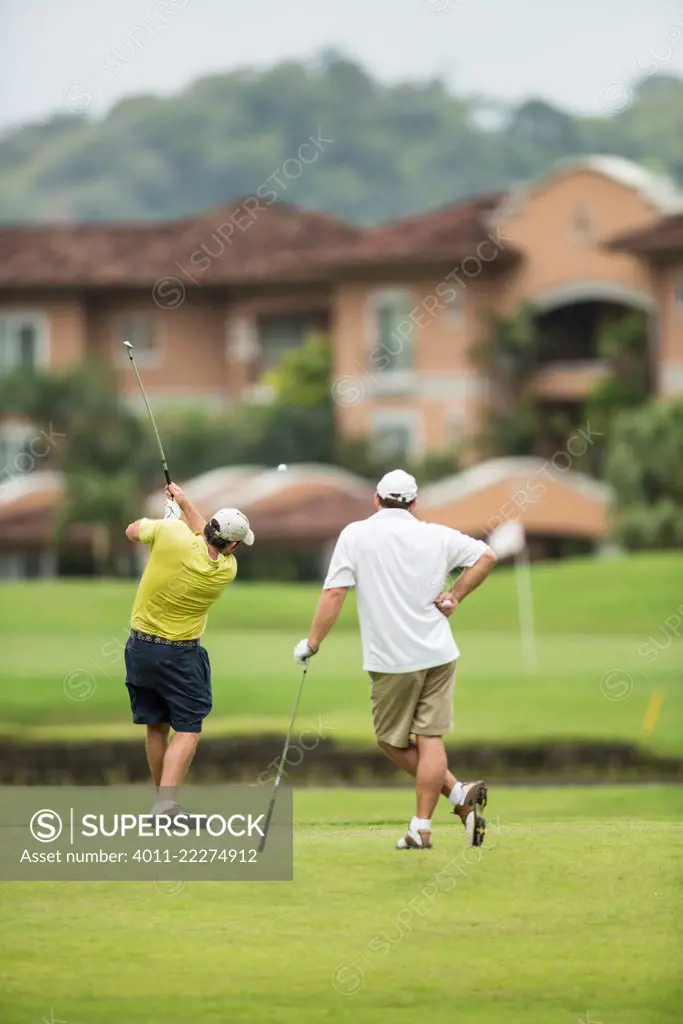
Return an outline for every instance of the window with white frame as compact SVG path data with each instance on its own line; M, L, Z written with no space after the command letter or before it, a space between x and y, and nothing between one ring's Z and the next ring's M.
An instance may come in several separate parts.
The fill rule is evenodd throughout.
M380 291L373 296L372 305L373 322L372 327L372 343L369 355L370 371L376 370L383 373L410 372L414 367L414 324L410 317L415 302L410 291L402 289Z
M675 306L677 314L679 317L683 318L683 270L679 270L676 276L674 288L675 302Z
M47 320L41 313L0 313L0 372L6 372L18 367L34 367L47 362Z
M158 323L156 315L151 312L137 311L119 315L115 323L115 341L121 358L125 358L125 352L119 348L125 340L133 344L136 360L149 363L158 362L160 353L158 340Z
M30 445L36 434L35 430L26 424L10 423L0 424L0 478L5 480L13 478L34 469L36 464L36 456L31 452Z
M420 453L420 432L419 414L411 411L403 412L387 412L377 412L373 418L372 431L372 446L374 454L380 459L393 459L418 458Z
M245 316L229 320L227 326L228 354L230 359L236 363L244 364L248 363L257 357L259 353L257 334L254 321L249 317Z

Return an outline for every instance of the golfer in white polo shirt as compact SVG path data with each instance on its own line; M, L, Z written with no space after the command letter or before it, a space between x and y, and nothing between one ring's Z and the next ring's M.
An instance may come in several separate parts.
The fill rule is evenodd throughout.
M449 770L442 736L452 729L455 664L459 653L447 621L459 603L484 580L497 560L493 551L484 543L445 526L421 521L414 516L418 488L414 477L399 469L387 473L378 483L375 497L376 513L365 520L350 523L339 536L309 633L294 649L294 658L301 664L314 655L336 621L349 588L356 587L364 666L370 675L373 722L378 743L391 760L416 778L417 809L397 849L426 849L432 847L431 820L440 793L447 797L465 825L468 845L477 847L484 842L485 822L481 812L487 801L487 787L483 781L460 783ZM449 591L443 589L448 574L457 567L464 570Z

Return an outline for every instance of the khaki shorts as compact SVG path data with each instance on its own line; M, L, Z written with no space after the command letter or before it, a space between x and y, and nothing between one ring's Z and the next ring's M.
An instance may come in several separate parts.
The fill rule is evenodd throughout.
M410 735L442 736L450 731L453 725L453 698L455 671L455 660L446 664L428 669L396 674L370 672L373 722L377 740L401 748L407 748L410 743Z

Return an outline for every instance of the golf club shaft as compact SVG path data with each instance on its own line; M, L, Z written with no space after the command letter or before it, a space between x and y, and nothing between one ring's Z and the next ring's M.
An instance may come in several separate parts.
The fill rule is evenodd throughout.
M307 659L304 664L300 682L290 722L270 801L263 833L258 849L259 853L263 851L274 810L277 792L281 779L291 739L292 732L297 714L304 683L308 669L309 663Z
M168 468L161 440L149 402L134 358L132 346L124 342L135 374L147 409L157 441L161 461L167 484L171 484L171 477Z

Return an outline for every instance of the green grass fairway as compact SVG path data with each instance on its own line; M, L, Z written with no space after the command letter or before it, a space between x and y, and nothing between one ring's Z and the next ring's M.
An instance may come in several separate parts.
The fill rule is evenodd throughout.
M500 568L451 620L462 651L456 694L456 737L462 740L522 741L557 737L632 740L669 752L683 752L683 555L636 556L617 561L579 560L533 567L540 669L536 675L525 671L517 628L513 572ZM30 738L133 737L123 679L122 647L127 637L133 582L56 582L5 585L0 590L3 683L0 687L0 730ZM214 709L206 734L284 731L299 677L290 655L294 643L306 633L318 593L318 587L236 583L213 609L206 641L214 668ZM312 665L301 707L300 728L318 725L337 740L371 741L367 677L363 674L353 601L348 600L341 621ZM655 690L665 698L653 732L643 733L645 713Z
M149 884L5 883L0 888L4 924L0 933L0 1020L5 1024L38 1024L42 1020L89 1024L223 1024L227 1021L263 1024L369 1024L461 1021L465 1024L681 1024L683 794L672 787L498 790L490 794L491 844L482 851L465 851L463 829L440 810L434 851L398 853L391 849L413 807L410 790L310 790L295 793L296 829L295 883L192 883L173 897Z

